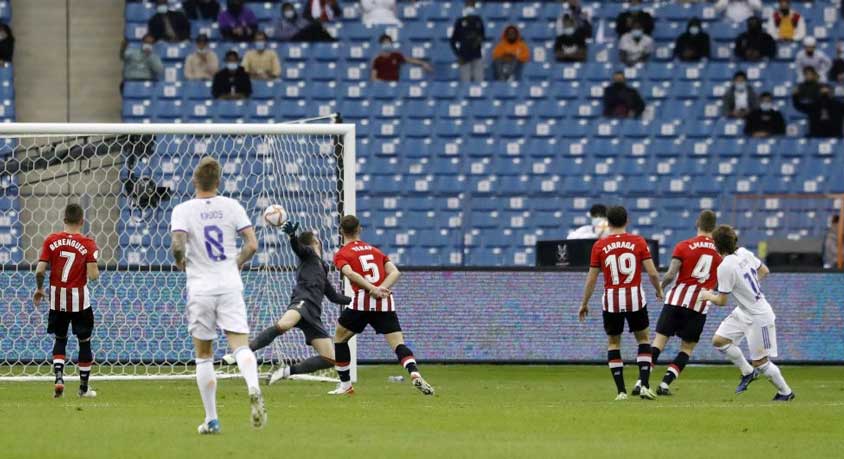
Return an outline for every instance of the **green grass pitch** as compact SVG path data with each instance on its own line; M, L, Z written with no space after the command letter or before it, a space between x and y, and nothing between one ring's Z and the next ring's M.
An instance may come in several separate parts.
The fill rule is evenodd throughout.
M798 397L793 403L777 405L769 401L775 390L764 378L753 383L747 393L737 396L732 393L739 377L733 367L690 367L674 385L676 395L650 402L632 398L625 402L613 402L614 388L608 369L602 366L560 366L422 365L427 378L437 389L436 397L423 397L406 382L388 382L387 376L401 374L399 366L362 366L356 396L336 398L325 395L333 386L326 383L286 381L264 389L270 420L264 431L253 431L248 422L248 404L242 379L220 380L217 394L223 435L202 438L195 431L204 413L193 381L95 381L91 384L100 392L96 400L80 400L75 396L76 382L69 382L65 399L51 399L51 383L0 383L0 458L257 458L394 458L423 457L427 458L660 457L757 458L842 457L844 449L844 367L781 367ZM635 366L625 366L629 387L635 378ZM664 367L659 366L654 379L660 379Z

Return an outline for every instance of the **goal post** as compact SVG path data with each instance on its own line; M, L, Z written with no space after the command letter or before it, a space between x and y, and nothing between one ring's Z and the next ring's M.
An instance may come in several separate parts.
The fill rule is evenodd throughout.
M184 274L173 269L169 253L171 208L192 196L191 176L194 167L203 156L214 156L224 168L219 193L239 200L248 211L259 239L259 252L242 274L249 321L253 333L275 322L286 310L294 284L297 260L283 234L262 222L262 209L271 204L281 204L304 229L315 231L321 241L327 261L341 245L339 225L342 216L356 213L356 148L354 123L209 124L0 123L0 284L4 292L0 309L0 380L51 380L52 337L46 334L47 304L34 308L31 298L35 284L33 271L45 235L62 229L61 214L67 202L79 202L85 211L85 232L93 236L100 248L101 279L89 284L96 321L93 346L98 378L133 379L193 378L193 351L186 323ZM260 362L290 364L317 354L305 342L300 330L294 328L258 355ZM331 333L342 306L323 302L323 320ZM226 376L237 370L218 361L226 349L222 335L214 348L219 372ZM76 341L68 337L67 361L76 363ZM328 277L337 285L342 282L333 265ZM356 353L353 345L352 368L356 378ZM333 368L318 376L334 378ZM75 376L75 368L68 366L69 380Z

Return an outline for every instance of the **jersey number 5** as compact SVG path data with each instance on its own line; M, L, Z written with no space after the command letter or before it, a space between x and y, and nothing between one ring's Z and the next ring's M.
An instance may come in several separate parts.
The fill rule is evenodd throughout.
M619 256L611 255L606 258L604 264L610 268L612 284L615 285L621 285L619 273L626 276L626 277L623 283L626 284L632 282L636 271L636 256L631 253L624 253Z
M701 255L692 272L691 276L695 278L702 284L709 280L713 256L709 255Z
M374 256L370 254L366 255L363 255L359 257L360 264L366 280L371 283L377 283L381 279L381 275L377 265L371 262L374 260Z

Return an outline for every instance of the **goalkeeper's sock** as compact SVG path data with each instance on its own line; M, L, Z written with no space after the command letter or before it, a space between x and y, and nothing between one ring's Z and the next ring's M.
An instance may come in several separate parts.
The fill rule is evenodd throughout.
M233 354L235 358L241 374L245 380L250 393L257 391L260 393L260 389L258 381L257 361L255 356L248 346L242 346L234 351Z
M412 376L418 376L419 372L416 361L412 352L405 344L401 344L396 347L395 352L398 359L400 363L408 372Z
M335 363L320 356L314 356L290 366L288 375L303 374L312 373L316 371L330 368L335 365Z
M626 393L626 389L623 374L623 366L624 366L620 350L608 350L608 365L616 385L618 393Z
M275 338L282 334L275 325L263 329L249 344L249 348L253 351L257 351L271 344Z
M67 341L67 337L56 337L55 340L53 350L53 367L56 383L63 381L63 373L65 365L65 356Z
M639 367L639 379L641 382L642 387L649 388L649 378L651 371L652 361L651 348L650 344L644 343L646 344L639 344L638 348L637 363Z
M79 357L78 364L80 380L80 392L87 392L92 363L93 363L93 358L90 339L79 342Z
M666 387L672 383L676 379L677 379L684 368L687 364L690 356L684 352L679 352L672 363L669 365L665 375L664 376L662 382Z
M335 368L338 374L338 376L341 382L345 386L350 384L350 371L351 355L348 343L339 343L335 343Z
M212 358L204 359L196 358L196 376L197 384L201 397L205 411L205 423L217 419L216 398L216 393L217 383Z

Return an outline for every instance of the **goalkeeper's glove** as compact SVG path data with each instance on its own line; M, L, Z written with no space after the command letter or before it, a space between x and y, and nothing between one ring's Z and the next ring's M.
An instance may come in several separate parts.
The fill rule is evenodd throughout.
M282 225L281 230L289 236L294 236L299 227L299 223L289 220Z

